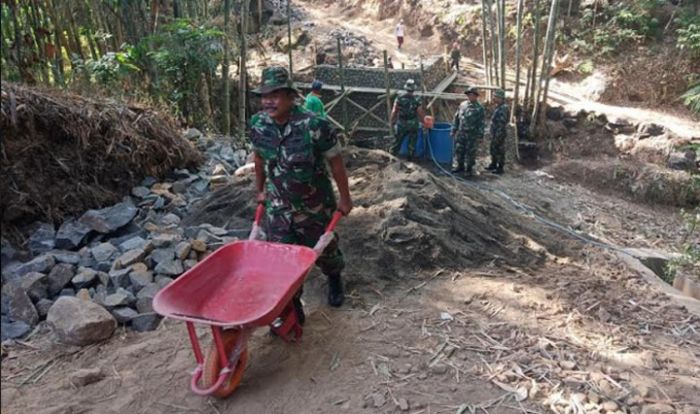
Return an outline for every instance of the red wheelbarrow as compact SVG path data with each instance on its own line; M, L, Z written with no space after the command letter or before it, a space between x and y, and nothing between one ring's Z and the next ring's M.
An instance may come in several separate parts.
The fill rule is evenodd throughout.
M231 395L239 385L248 359L247 341L255 328L269 325L274 333L286 341L295 341L301 339L302 331L292 299L301 287L306 276L318 257L333 239L333 230L342 216L340 212L335 213L324 234L313 249L303 246L280 244L255 240L260 232L259 224L264 211L263 205L258 205L250 239L245 241L236 241L221 247L159 292L153 300L154 311L164 316L185 321L197 365L191 376L190 387L198 395L211 395L221 398ZM200 345L194 327L195 322L211 326L213 340L205 358Z

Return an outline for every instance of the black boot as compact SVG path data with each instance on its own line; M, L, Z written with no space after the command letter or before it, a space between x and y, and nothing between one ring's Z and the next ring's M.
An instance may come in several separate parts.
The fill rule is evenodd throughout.
M460 173L464 171L464 166L463 164L459 164L456 168L453 168L451 172L457 174L455 173Z
M470 166L466 168L465 175L466 177L470 177L474 176L474 173L473 168L474 167Z
M340 275L328 275L328 302L329 306L336 307L340 307L343 303L345 298L342 280Z
M485 170L490 171L492 171L496 169L497 168L497 164L493 161L485 168Z
M493 171L494 174L496 174L500 175L504 173L504 168L502 164L499 164Z

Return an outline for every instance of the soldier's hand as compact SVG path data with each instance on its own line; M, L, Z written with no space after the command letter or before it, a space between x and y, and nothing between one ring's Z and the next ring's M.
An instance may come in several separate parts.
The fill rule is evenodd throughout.
M339 211L345 216L349 215L349 214L353 208L353 205L351 200L350 199L346 200L341 199L337 207L338 212Z

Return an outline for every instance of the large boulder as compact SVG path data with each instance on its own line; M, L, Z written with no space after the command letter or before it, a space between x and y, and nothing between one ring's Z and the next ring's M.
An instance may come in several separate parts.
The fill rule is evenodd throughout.
M113 206L97 210L89 210L78 220L87 226L91 229L100 233L105 234L111 233L127 225L135 217L138 212L138 208L129 200L117 204Z
M2 287L2 307L5 312L12 321L20 321L24 322L30 326L36 325L39 321L39 315L31 300L27 294L18 283L8 283Z
M46 299L48 295L47 289L48 285L48 277L46 274L37 272L32 272L23 276L19 281L20 286L27 294L33 302L37 302L42 299Z
M90 227L74 219L70 219L65 221L58 230L55 241L55 247L59 249L74 250L80 248L86 241L89 234L93 231Z
M83 346L109 339L117 326L117 321L108 311L93 302L81 300L77 298L64 296L57 299L48 312L47 321L53 328L56 335L61 342L73 345Z
M49 296L55 296L65 287L69 284L75 275L74 265L66 263L58 263L51 271L48 276L47 286Z
M39 255L47 252L53 249L55 245L55 241L56 231L51 223L39 223L34 231L29 238L28 245L29 249L33 255Z
M19 266L15 271L15 276L23 276L29 273L34 272L47 273L55 266L56 262L52 255L42 255L30 261Z

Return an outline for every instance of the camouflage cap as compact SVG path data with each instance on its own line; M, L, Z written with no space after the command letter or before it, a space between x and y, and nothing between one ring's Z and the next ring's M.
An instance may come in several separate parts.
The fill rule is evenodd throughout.
M494 97L501 98L501 99L505 99L505 91L502 89L498 89L494 91Z
M267 94L280 89L287 89L299 92L294 86L292 81L289 77L289 74L286 68L278 66L272 66L263 69L262 73L260 86L252 90L253 93L258 94Z
M467 88L464 93L467 95L472 94L479 96L480 95L478 90L476 87L472 86L471 86Z
M405 90L410 91L415 91L416 87L415 81L412 79L408 79L405 84L404 87Z

